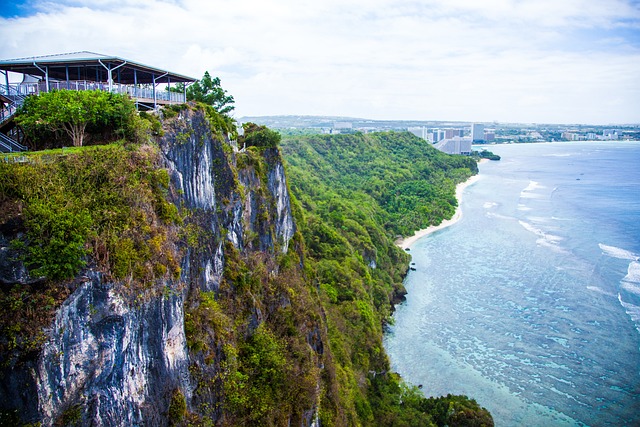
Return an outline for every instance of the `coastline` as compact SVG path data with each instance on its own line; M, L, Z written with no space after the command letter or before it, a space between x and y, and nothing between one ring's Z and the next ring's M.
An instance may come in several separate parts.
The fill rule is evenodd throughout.
M430 226L425 229L418 230L414 235L396 241L396 245L404 249L410 248L415 242L421 238L452 225L461 219L462 215L461 204L461 199L463 191L469 186L478 181L481 177L477 174L468 179L468 180L458 184L456 187L456 198L458 201L458 205L454 214L450 219L444 220L438 225L434 225Z

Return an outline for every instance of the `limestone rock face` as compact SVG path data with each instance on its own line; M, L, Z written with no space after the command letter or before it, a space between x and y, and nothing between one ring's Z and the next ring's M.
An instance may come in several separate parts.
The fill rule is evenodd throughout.
M283 167L282 162L277 162L269 174L269 179L268 183L269 189L276 201L276 206L275 231L276 235L282 242L282 252L285 253L288 251L288 243L295 232L295 226L291 212L290 203L290 199Z
M277 149L267 149L263 154L266 171L248 165L236 166L236 153L228 140L213 132L204 113L187 109L165 125L164 135L159 142L161 167L168 169L171 184L168 199L177 206L191 212L190 220L201 232L194 247L184 243L180 253L181 278L155 285L163 292L136 299L126 292L127 284L113 281L95 268L85 268L69 296L56 311L54 321L45 329L46 341L35 358L2 370L3 377L0 381L0 411L16 412L24 422L41 422L43 426L51 426L71 416L80 425L102 426L167 425L173 390L180 389L190 409L197 410L193 397L197 382L190 372L190 365L200 362L190 352L185 331L185 315L188 297L195 292L216 292L220 286L226 262L224 248L229 241L240 254L253 251L275 254L287 252L295 230L284 169ZM9 237L0 236L0 272L4 285L32 281L23 265L7 255ZM308 337L315 351L322 355L323 346L317 327ZM314 402L304 412L309 425L313 422L316 407ZM254 323L263 321L260 306L256 303ZM216 396L209 396L211 406L215 404Z
M162 424L160 414L166 410L171 391L176 388L189 391L189 362L184 329L183 297L179 293L152 299L133 308L117 293L114 285L104 281L100 274L93 273L90 281L78 287L58 311L49 333L49 339L46 343L38 361L35 378L37 392L38 412L44 425L50 425L71 402L86 407L87 424L105 426L134 425L141 423Z

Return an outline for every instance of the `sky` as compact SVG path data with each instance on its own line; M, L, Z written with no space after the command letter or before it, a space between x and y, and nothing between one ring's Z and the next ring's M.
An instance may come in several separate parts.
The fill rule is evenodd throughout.
M640 0L184 0L56 0L0 0L0 60L81 51L89 51L128 59L201 79L205 71L220 78L224 89L236 99L235 116L298 115L329 115L385 120L440 120L480 122L615 124L640 123Z

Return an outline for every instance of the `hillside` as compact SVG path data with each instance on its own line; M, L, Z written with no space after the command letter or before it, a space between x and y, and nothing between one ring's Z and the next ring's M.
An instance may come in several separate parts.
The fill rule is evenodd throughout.
M374 221L389 236L411 234L415 231L440 222L454 214L457 203L455 196L455 186L478 172L476 161L468 157L448 155L437 150L419 138L407 132L386 132L382 133L346 135L295 137L285 138L282 144L283 155L288 163L288 171L294 193L305 206L311 207L314 200L333 201L336 205L321 207L321 211L327 210L340 211L345 215L368 214L364 221ZM340 204L347 204L339 209Z
M353 408L352 419L355 424L372 425L429 425L432 421L439 425L492 425L490 416L467 398L450 396L442 399L423 399L418 389L407 387L393 374L389 373L389 363L382 344L383 326L389 319L394 303L401 301L405 292L402 282L411 258L393 243L397 234L406 235L451 216L456 208L455 185L478 172L476 162L469 158L441 153L410 133L390 133L293 137L284 138L281 144L293 200L299 203L302 211L297 224L304 238L309 257L307 264L314 273L314 283L318 287L328 326L328 336L339 385L342 390L340 406L346 411ZM452 414L437 412L450 405L468 416L467 421L455 421Z

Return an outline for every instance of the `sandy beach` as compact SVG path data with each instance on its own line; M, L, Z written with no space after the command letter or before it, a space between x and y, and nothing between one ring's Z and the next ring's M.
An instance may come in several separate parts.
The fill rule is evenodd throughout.
M462 216L461 205L461 200L462 194L465 188L478 181L480 177L479 175L474 175L466 181L457 185L456 188L456 197L458 201L458 205L454 214L449 220L444 220L438 225L433 225L418 231L412 236L396 241L397 245L404 249L410 247L419 239L423 237L447 227L455 223L460 220Z

